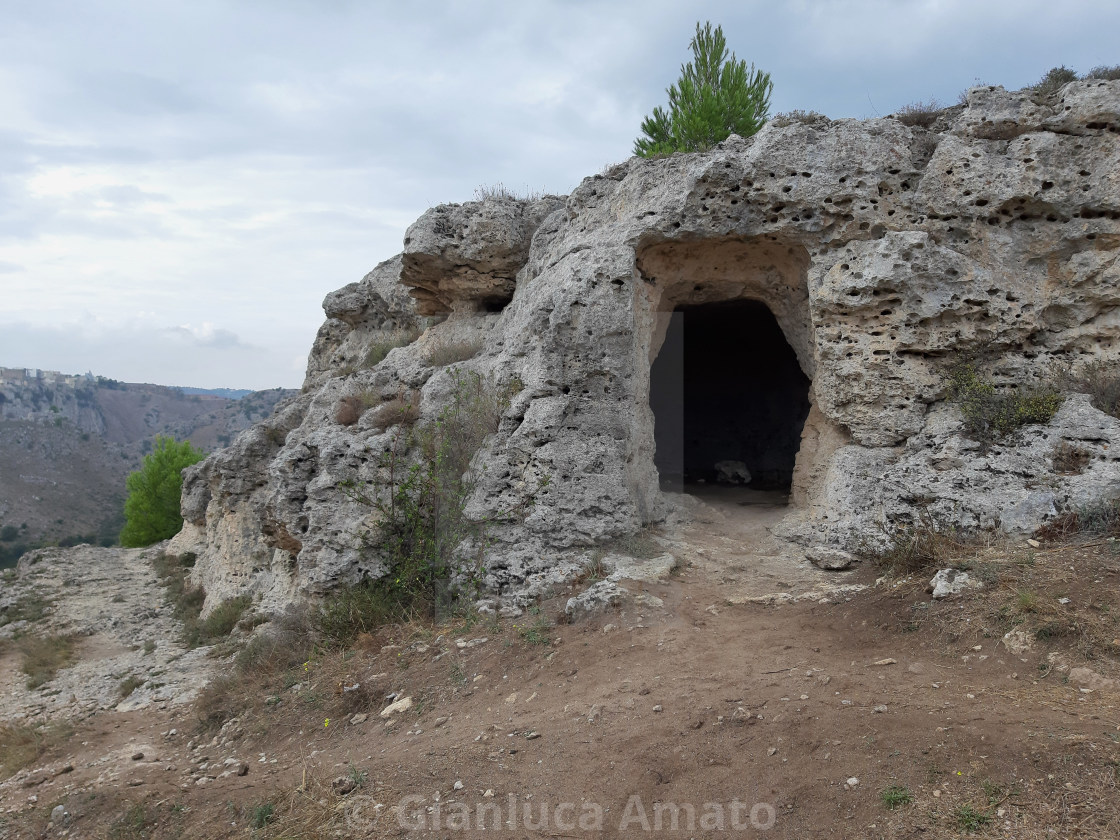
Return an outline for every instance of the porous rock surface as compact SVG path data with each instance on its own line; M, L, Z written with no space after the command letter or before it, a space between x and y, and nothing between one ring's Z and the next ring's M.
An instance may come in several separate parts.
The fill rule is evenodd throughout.
M659 488L649 396L650 370L674 307L748 298L768 305L812 385L788 514L776 530L788 540L856 552L923 515L956 526L1031 531L1063 510L1120 493L1120 423L1079 394L1067 399L1050 424L1030 426L988 449L962 435L962 414L948 399L947 370L967 356L1000 388L1029 387L1047 377L1050 365L1116 360L1120 352L1120 82L1080 81L1050 97L981 86L926 128L893 119L774 121L751 139L731 138L709 152L630 160L584 180L570 196L525 202L504 198L433 208L408 230L404 253L325 301L328 320L314 343L303 396L187 473L182 504L187 523L171 548L199 552L197 575L213 601L247 591L275 604L385 571L362 543L378 526L372 508L340 492L342 482L385 482L384 455L398 431L375 409L344 425L339 403L418 402L421 426L439 415L464 371L476 372L514 395L497 428L472 462L479 483L468 509L475 519L495 519L481 552L487 588L517 600L535 596L588 563L588 548L665 519L674 507ZM362 363L374 341L414 323L426 327L422 337L369 368ZM1063 442L1086 453L1081 472L1066 474L1054 468L1053 449ZM453 346L479 347L473 358L440 367L428 360L434 350Z

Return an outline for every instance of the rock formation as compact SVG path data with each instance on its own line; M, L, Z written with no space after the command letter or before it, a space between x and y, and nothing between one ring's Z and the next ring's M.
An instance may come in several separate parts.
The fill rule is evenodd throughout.
M1029 426L987 447L963 435L961 410L948 399L947 371L968 357L1000 389L1028 388L1045 380L1052 366L1116 361L1120 351L1120 82L1080 81L1050 97L980 86L925 127L890 118L869 120L777 119L752 139L731 138L709 152L630 160L584 180L568 198L500 199L430 209L406 232L404 253L328 298L301 397L187 473L182 501L186 525L171 547L198 552L197 576L215 602L238 592L258 593L267 606L385 571L360 538L377 530L375 510L339 490L344 481L376 488L397 431L378 406L392 402L417 407L419 427L438 418L463 371L474 372L512 396L499 424L472 461L478 482L467 510L477 520L497 517L484 548L485 585L512 600L528 599L588 563L587 549L666 519L674 507L659 481L675 471L693 481L718 460L742 461L754 478L790 488L790 506L779 533L798 544L858 551L923 516L954 526L1031 531L1064 509L1120 495L1120 421L1094 408L1086 395L1070 395L1050 423ZM685 338L684 425L716 417L698 436L686 430L676 471L657 432L681 421L660 409L658 356L676 340L673 312L713 326ZM783 458L762 464L759 451L727 444L748 420ZM1067 473L1053 466L1054 449L1063 443L1083 453L1080 471ZM376 346L415 326L426 326L419 338L380 357ZM689 455L700 439L722 441L718 458ZM473 357L446 364L448 347L477 349ZM703 379L703 411L688 413Z

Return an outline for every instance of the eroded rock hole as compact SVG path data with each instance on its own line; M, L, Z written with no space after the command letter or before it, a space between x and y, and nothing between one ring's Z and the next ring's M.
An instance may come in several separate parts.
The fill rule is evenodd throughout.
M655 419L656 464L664 490L687 490L689 485L745 485L757 490L777 490L788 495L803 426L809 411L809 383L770 309L760 301L736 301L679 307L671 316L665 340L651 368L650 403Z

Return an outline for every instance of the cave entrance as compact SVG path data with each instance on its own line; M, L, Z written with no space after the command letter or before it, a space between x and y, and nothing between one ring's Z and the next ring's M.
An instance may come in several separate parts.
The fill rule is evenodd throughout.
M776 495L784 502L788 499L803 427L809 413L809 382L771 310L759 300L738 300L679 306L670 314L663 344L651 366L650 405L654 415L655 462L663 490L709 493L720 487L743 487Z

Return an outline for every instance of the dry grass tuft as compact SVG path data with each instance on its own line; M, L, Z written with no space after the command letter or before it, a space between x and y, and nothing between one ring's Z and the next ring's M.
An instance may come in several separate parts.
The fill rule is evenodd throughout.
M351 426L357 423L364 411L364 407L360 398L354 395L351 395L341 398L335 410L334 417L335 422L339 425L346 426Z
M475 200L480 202L490 200L536 201L544 196L543 192L530 190L526 187L525 191L519 192L507 188L501 181L493 185L479 185L474 191Z
M427 356L428 363L435 367L442 367L474 358L481 350L485 344L479 339L474 340L450 341L439 344L430 349Z
M887 535L889 542L888 547L878 551L865 548L865 553L872 557L879 566L889 573L898 576L931 572L942 568L958 566L965 560L976 555L977 551L991 544L994 535L986 532L966 533L953 528L940 526L928 512L923 512L917 523L902 525Z
M20 621L35 622L49 615L54 605L38 593L33 592L24 595L0 613L0 627Z
M768 121L777 128L787 127L796 123L810 125L821 123L826 125L832 122L827 116L818 112L810 110L795 109L790 111L777 114Z
M899 109L894 115L897 120L907 126L916 126L926 128L932 126L945 107L935 99L931 99L927 102L916 102L908 104Z
M39 727L11 724L0 725L0 782L20 770L36 762L52 748L66 741L72 735L72 728L63 724L53 724Z
M41 637L22 637L15 643L22 656L21 669L27 676L26 686L30 689L38 688L53 679L58 671L75 662L77 658L77 637L70 635L53 635Z
M1059 473L1070 475L1082 473L1089 462L1092 454L1087 450L1065 441L1060 441L1054 448L1052 452L1052 462L1054 470Z
M122 680L118 687L118 695L123 699L129 697L134 691L145 683L145 679L134 675L130 675Z
M373 426L377 429L385 429L395 426L404 426L409 427L416 423L421 414L420 407L421 398L419 392L402 391L394 397L378 406L373 412Z
M190 571L196 559L193 554L176 555L160 554L153 559L152 563L160 582L165 588L165 600L173 607L174 615L183 625L181 636L184 644L191 648L210 643L228 636L237 625L251 605L251 600L247 595L223 601L204 619L200 618L205 599L205 591L200 587L192 586L189 579Z
M420 328L395 330L381 336L370 343L363 360L362 369L368 369L373 368L386 358L389 352L393 349L405 346L415 341L421 334Z

